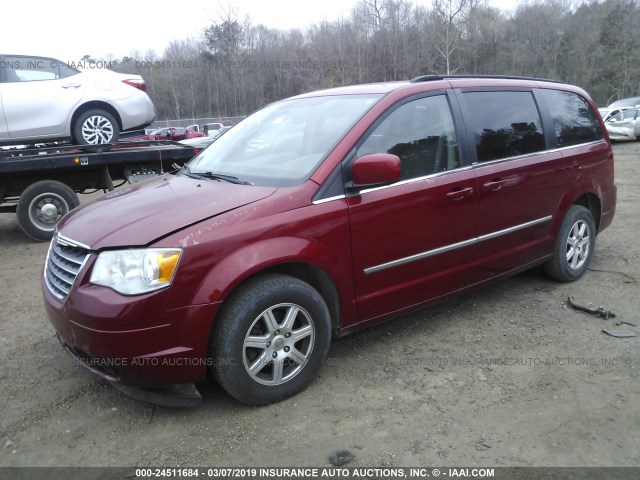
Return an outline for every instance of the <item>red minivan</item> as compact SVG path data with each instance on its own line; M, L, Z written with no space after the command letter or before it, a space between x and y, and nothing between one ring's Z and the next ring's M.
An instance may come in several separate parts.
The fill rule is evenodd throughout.
M248 117L179 170L142 183L118 189L70 213L60 222L47 256L42 285L46 311L65 350L87 368L135 398L177 405L197 403L199 395L193 384L211 375L235 398L253 406L281 400L301 391L313 380L327 356L331 338L456 295L541 263L553 279L572 282L584 273L593 255L596 235L612 222L616 201L612 147L593 102L579 87L537 79L503 77L423 76L410 81L344 87L306 94L271 104Z

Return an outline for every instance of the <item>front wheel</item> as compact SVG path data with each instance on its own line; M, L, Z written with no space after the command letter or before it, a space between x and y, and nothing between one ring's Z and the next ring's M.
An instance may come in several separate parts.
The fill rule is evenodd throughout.
M43 180L35 183L26 188L21 194L17 206L16 212L19 225L28 236L39 241L47 241L52 238L57 222L72 209L77 207L80 203L76 193L64 183L52 180Z
M252 279L231 296L218 317L210 343L210 353L213 359L213 373L219 384L234 398L249 405L262 405L282 400L298 393L308 386L316 376L328 353L330 342L331 324L329 311L321 295L307 283L289 276L271 274Z
M553 258L545 264L545 270L548 275L556 280L568 282L578 280L586 270L591 260L595 246L596 228L592 213L587 208L577 205L573 205L566 214L556 239Z
M72 134L74 143L78 145L89 145L112 144L117 143L119 136L119 125L113 116L109 113L100 109L93 109L80 114L73 125Z

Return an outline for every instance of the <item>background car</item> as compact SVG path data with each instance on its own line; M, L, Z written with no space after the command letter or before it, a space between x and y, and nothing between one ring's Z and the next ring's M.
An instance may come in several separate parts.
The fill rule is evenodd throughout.
M609 106L601 108L597 108L602 117L605 122L611 117L618 114L622 110L629 108L636 107L640 107L640 97L631 97L618 100L610 104Z
M181 140L180 139L179 143L193 147L201 150L207 147L219 137L209 136L204 136L202 137L197 137Z
M146 84L140 75L121 74L105 69L81 71L53 58L11 55L0 55L0 144L27 144L69 139L78 145L116 143L121 131L143 128L151 123L155 117L154 105L146 93Z
M167 128L162 128L156 131L154 135L150 136L150 139L161 140L168 140L177 141L194 138L203 137L206 135L201 132L197 132L188 128L180 127L165 127Z
M218 130L214 132L209 134L215 138L217 138L219 137L228 131L233 127L231 126L223 126Z
M127 141L143 141L164 140L179 141L187 139L205 137L204 133L194 131L188 128L182 127L164 127L166 128L154 129L151 134L138 135L127 138Z
M615 109L605 120L605 126L612 140L620 140L633 139L640 140L640 108L625 108L623 109Z
M629 98L621 99L614 102L610 104L607 108L610 110L617 108L624 107L633 107L640 106L640 97L631 97Z
M207 135L215 135L219 130L223 128L223 124L221 123L208 123L203 125L203 132Z

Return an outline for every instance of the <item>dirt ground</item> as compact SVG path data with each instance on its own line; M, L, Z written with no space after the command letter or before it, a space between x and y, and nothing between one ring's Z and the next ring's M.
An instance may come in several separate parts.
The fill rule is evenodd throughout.
M274 405L252 409L237 403L215 385L203 385L204 402L195 409L163 408L131 400L75 364L60 347L43 311L39 281L47 245L32 242L22 233L13 215L0 214L0 466L329 466L328 453L347 448L355 457L348 467L417 466L640 466L640 338L617 339L600 332L604 328L626 328L571 309L565 302L570 294L579 302L612 309L617 319L640 324L640 142L615 145L618 209L613 225L599 236L590 270L578 283L562 284L548 280L540 269L534 269L444 305L414 313L334 342L320 377L303 394Z

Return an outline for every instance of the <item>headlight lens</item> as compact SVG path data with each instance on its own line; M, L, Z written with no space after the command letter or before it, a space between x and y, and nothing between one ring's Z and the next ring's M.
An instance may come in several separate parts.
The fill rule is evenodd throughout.
M138 249L111 251L107 251L100 253L93 268L90 280L91 284L105 286L125 295L136 295L151 292L169 286L173 279L182 251L181 249L155 248L151 249Z

